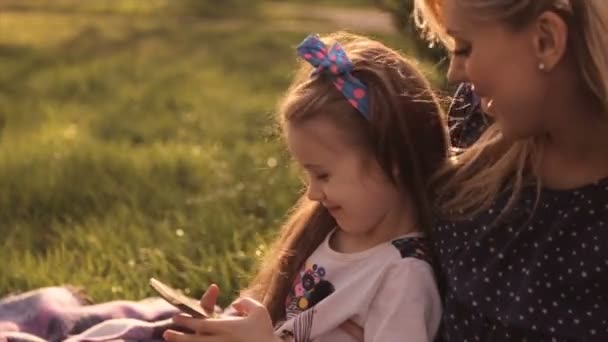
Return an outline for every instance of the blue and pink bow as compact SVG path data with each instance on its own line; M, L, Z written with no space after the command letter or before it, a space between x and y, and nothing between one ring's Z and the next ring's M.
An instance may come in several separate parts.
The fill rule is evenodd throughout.
M351 74L353 68L353 64L348 58L345 52L340 44L336 42L330 49L315 35L309 35L297 48L298 55L311 64L315 69L312 75L316 75L320 73L325 73L334 77L333 84L345 97L353 107L357 109L366 119L370 120L368 88L359 80Z

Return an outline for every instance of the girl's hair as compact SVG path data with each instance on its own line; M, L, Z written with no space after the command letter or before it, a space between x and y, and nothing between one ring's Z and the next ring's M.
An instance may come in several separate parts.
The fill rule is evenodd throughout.
M488 208L503 191L510 190L511 194L503 211L503 215L512 208L525 185L535 183L537 187L537 197L540 193L541 183L537 173L542 151L536 138L531 138L510 143L503 138L499 129L492 124L475 143L461 153L451 158L451 162L439 174L444 183L440 190L444 197L440 202L442 211L455 217L466 217ZM569 27L568 48L576 60L586 90L602 107L604 112L608 112L608 33L608 1L604 0L458 0L461 9L476 19L501 22L516 30L524 27L546 11L553 11L562 17ZM414 0L414 18L426 38L432 41L440 41L449 48L453 48L453 42L446 32L446 28L440 14L442 10L442 0Z
M293 82L279 105L278 120L284 134L288 125L292 126L319 116L329 119L344 132L343 136L355 148L360 148L377 161L388 178L401 190L411 194L419 225L428 232L430 224L430 197L432 193L428 186L432 174L438 170L447 159L449 147L445 116L427 81L412 63L393 50L378 42L357 35L340 32L320 38L328 47L339 41L353 65L352 75L365 84L368 89L371 119L365 119L334 86L332 76L322 73L311 78L312 67L302 60ZM294 279L306 260L336 226L336 222L323 206L310 200L304 195L298 201L280 232L279 236L262 264L258 274L244 293L261 301L268 309L274 324L285 319L285 302Z

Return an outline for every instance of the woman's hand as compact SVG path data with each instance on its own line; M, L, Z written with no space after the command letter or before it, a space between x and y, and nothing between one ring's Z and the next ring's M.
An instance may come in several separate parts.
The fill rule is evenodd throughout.
M183 315L174 316L174 323L195 332L194 334L187 334L171 330L166 331L163 336L167 342L220 342L263 341L275 342L281 340L275 336L270 316L266 309L261 303L249 298L241 298L231 305L238 312L238 316L225 316L220 318L206 319L198 319ZM206 308L213 308L219 292L218 286L211 286L207 291L201 300L201 305Z

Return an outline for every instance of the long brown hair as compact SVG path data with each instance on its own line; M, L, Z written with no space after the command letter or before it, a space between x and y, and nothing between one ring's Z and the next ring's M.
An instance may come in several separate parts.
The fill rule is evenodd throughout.
M541 144L534 138L516 141L507 141L502 135L496 124L490 126L474 144L456 156L452 160L440 174L440 178L447 179L441 192L450 196L440 203L443 213L456 217L468 217L489 207L502 192L511 191L510 197L500 216L502 216L512 208L526 184L536 184L538 197L542 183L537 175L542 152ZM588 92L603 106L604 112L608 114L608 22L608 1L604 0L460 0L458 4L463 10L481 20L500 21L514 29L519 29L533 20L545 11L554 11L563 17L568 26L570 35L569 48L576 57L576 63ZM443 0L415 0L414 18L428 40L440 40L444 45L453 48L453 41L447 34L441 14Z
M382 168L388 178L403 191L408 191L414 202L419 226L428 231L430 224L430 199L432 191L428 187L431 175L446 161L448 149L447 127L445 117L427 81L412 63L395 51L376 41L349 33L337 33L320 38L329 46L336 42L341 44L354 66L352 74L368 86L369 92L371 119L367 120L350 105L342 94L333 86L331 76L321 74L311 78L312 67L304 61L300 62L299 69L290 87L279 105L278 122L284 133L287 125L295 125L318 115L323 115L333 120L356 145L370 152ZM285 318L285 302L295 276L307 259L337 224L323 206L302 196L292 210L278 237L245 294L261 301L268 309L275 324Z

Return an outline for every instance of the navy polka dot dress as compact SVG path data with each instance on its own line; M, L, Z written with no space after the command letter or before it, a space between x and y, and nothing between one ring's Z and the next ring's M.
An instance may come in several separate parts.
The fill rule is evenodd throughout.
M490 209L464 221L438 221L435 227L435 246L440 268L440 284L443 290L444 308L441 336L442 341L470 342L475 341L597 341L608 342L608 178L576 189L564 191L543 189L536 207L536 187L525 188L517 204L504 220L499 223L494 222L507 201L507 196L498 199ZM479 120L482 114L468 113L462 122L461 132L478 133L483 125L478 121L474 128L466 127L466 120ZM465 144L462 139L455 143Z

